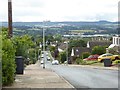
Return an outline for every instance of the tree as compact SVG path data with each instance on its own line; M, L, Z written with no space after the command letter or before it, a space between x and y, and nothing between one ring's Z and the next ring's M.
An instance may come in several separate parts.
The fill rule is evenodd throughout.
M80 40L82 39L76 40L72 39L74 40L71 39L68 45L68 55L72 54L71 53L72 48L75 47L86 47L87 43L85 40Z
M81 40L72 40L69 42L69 46L72 47L86 47L87 42L83 40L79 39Z
M32 40L30 36L28 35L23 35L25 36L20 36L22 37L18 36L13 39L14 41L14 43L16 47L16 56L22 56L26 58L27 58L27 56L29 48L34 47L32 46L36 46L35 45Z
M105 53L106 51L106 47L104 46L95 46L94 48L93 46L92 53L92 54L96 54L100 55Z
M54 34L54 40L60 42L62 41L62 36L60 34L56 34L55 36Z
M65 63L63 62L66 61L66 52L61 52L60 55L60 59L61 63Z
M88 57L89 55L90 57L90 53L88 52L83 52L82 55L82 59L84 59Z
M49 43L54 41L54 39L52 35L48 35L47 37L46 35L46 41L48 41L47 45L48 44L49 45L51 44Z
M55 51L55 46L49 46L50 51Z

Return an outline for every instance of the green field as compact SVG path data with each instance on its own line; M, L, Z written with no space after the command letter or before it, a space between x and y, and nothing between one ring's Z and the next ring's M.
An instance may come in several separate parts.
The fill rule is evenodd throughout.
M80 33L90 32L94 32L94 30L70 30L71 32Z

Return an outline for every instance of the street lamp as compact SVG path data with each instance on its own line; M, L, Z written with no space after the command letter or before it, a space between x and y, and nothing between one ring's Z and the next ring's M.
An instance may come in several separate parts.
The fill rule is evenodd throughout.
M68 65L68 47L69 41L67 41L63 43L66 43L66 59Z
M35 62L36 60L36 47L35 49Z
M38 49L38 61L39 59L39 51L42 49Z
M45 28L43 26L43 48L44 56L43 65L43 69L45 69Z

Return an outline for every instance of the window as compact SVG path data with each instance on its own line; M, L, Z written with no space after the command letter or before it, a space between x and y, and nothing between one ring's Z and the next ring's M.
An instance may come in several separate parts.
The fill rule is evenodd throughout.
M119 46L120 44L120 37L119 39Z
M116 44L118 45L119 44L118 41L118 36L116 39Z
M115 38L113 38L113 44L115 44Z

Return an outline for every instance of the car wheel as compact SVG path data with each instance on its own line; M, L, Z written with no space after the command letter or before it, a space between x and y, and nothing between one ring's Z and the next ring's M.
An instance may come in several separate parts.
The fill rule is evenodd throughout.
M103 63L103 59L99 62Z
M115 60L119 60L119 57L115 57Z

